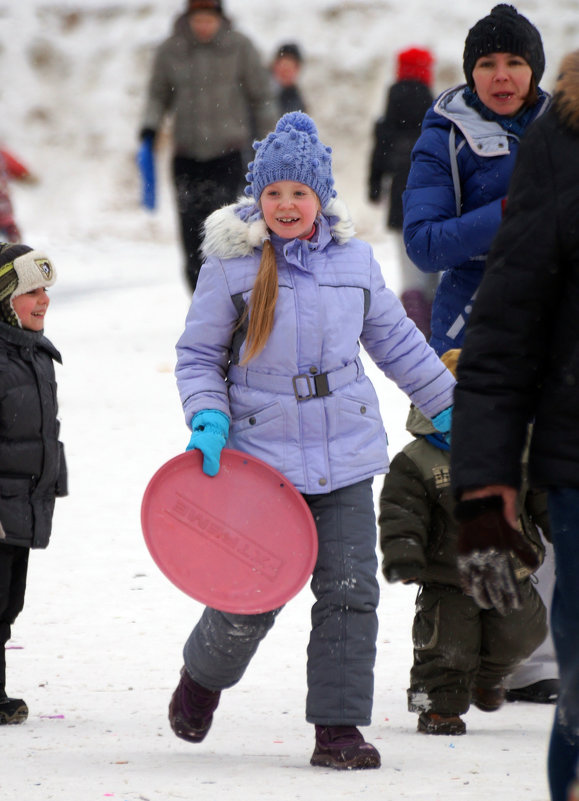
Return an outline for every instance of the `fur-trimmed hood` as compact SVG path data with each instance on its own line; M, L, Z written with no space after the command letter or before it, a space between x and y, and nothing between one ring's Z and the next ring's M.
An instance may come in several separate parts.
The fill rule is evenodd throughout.
M223 259L250 256L256 248L260 248L265 240L270 238L270 233L266 225L259 207L252 198L241 198L238 202L221 208L211 214L205 222L202 250L204 257L214 256ZM327 228L331 237L339 244L344 244L355 236L355 229L347 207L339 198L333 198L322 212L321 226Z
M579 134L579 49L564 57L559 72L558 78L556 83L553 104L555 112L561 121L574 132Z

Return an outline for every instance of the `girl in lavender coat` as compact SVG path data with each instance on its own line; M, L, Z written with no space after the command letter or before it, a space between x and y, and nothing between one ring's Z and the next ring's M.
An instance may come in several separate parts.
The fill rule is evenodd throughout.
M330 149L320 142L313 121L300 111L282 116L274 132L255 146L255 161L249 165L247 199L213 213L206 222L204 248L206 258L178 348L177 379L186 419L193 432L189 446L204 452L204 473L216 475L224 445L256 455L286 475L303 494L316 520L319 553L311 584L315 599L308 655L306 720L316 725L316 744L310 764L340 769L380 767L380 756L356 728L371 723L378 598L375 519L371 477L388 470L387 441L374 388L365 373L359 354L360 342L375 362L442 431L446 430L454 380L386 286L370 246L354 237L352 222L333 188ZM234 615L207 608L186 644L180 682L170 702L169 717L175 734L191 742L201 742L208 730L222 690L238 682L279 611L255 615Z

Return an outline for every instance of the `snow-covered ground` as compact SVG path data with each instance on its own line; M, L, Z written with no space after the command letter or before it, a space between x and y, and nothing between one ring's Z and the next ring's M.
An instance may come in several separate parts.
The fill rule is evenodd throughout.
M51 547L32 554L26 608L14 627L8 658L9 691L24 696L31 710L26 725L0 728L0 797L32 801L165 800L361 798L378 801L394 799L548 801L544 762L553 708L515 703L491 715L472 709L466 717L468 735L456 738L418 736L415 716L406 711L414 589L382 583L374 720L366 733L382 752L383 769L343 774L309 767L314 733L304 720L305 654L312 597L307 587L286 607L240 684L225 694L206 742L194 747L175 738L168 726L167 705L181 666L181 648L201 608L169 583L149 557L140 531L140 501L147 482L161 464L184 449L188 439L173 378L174 348L188 305L169 182L162 163L159 211L152 215L140 209L134 157L138 119L152 46L165 36L182 3L172 0L126 0L121 4L99 0L8 0L0 3L1 141L25 160L41 180L34 187L13 187L17 216L27 243L47 250L59 273L45 332L63 352L64 364L58 371L62 427L69 465L70 496L58 502ZM395 247L382 225L383 212L365 204L365 171L372 119L380 112L395 52L408 44L431 46L438 58L437 89L459 80L465 30L493 6L480 0L457 0L450 8L425 0L394 3L388 0L267 0L225 0L231 15L268 57L281 40L299 39L310 59L302 82L325 141L334 145L338 189L353 210L359 232L372 241L390 286L397 286ZM577 42L577 0L559 0L550 4L528 1L517 6L542 28L547 54L546 89L552 84L560 56ZM393 455L408 439L404 426L408 405L403 395L368 364L379 391Z
M97 801L108 796L126 801L296 799L363 797L375 801L403 798L442 801L449 799L546 801L545 750L552 709L516 703L490 716L473 708L466 717L469 732L464 738L426 737L415 732L416 716L407 713L405 693L411 657L410 632L415 590L383 583L374 719L367 736L382 750L383 769L346 775L309 767L314 733L304 720L305 656L312 597L308 586L286 607L240 684L225 693L206 742L194 747L175 738L167 722L167 705L181 666L181 648L201 608L167 581L148 555L140 530L140 501L148 480L162 463L183 450L188 439L173 379L174 347L188 303L180 278L177 246L104 239L61 247L48 236L39 236L35 244L53 253L59 276L47 322L47 333L63 352L64 364L58 371L62 426L70 472L70 496L57 502L53 539L47 551L32 553L26 608L16 624L8 653L9 690L26 698L31 712L25 725L0 728L0 797L29 801ZM408 405L400 392L374 371L393 453L408 439L403 427ZM392 256L386 243L377 249L386 265Z

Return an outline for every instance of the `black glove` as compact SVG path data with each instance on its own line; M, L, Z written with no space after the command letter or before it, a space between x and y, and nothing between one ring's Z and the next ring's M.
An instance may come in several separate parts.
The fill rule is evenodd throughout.
M385 569L385 577L388 583L395 583L400 581L403 583L412 583L418 579L423 569L421 565L417 562L410 562L391 565Z
M508 524L503 513L503 498L496 495L462 501L455 506L455 516L459 523L458 547L458 566L462 589L483 609L495 608L501 615L506 615L509 611L521 608L522 603L518 583L515 577L512 562L513 553L532 570L538 568L538 557L523 535Z
M142 128L139 134L140 141L145 141L153 144L156 136L156 132L154 129L145 127L146 128Z

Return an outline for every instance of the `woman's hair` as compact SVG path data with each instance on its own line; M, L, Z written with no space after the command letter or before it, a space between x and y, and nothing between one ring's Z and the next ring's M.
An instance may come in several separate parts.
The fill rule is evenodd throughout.
M531 78L529 90L525 99L525 107L532 107L538 102L539 98L538 88L536 78L533 72Z
M264 240L259 268L249 304L246 308L239 324L240 327L250 311L249 322L246 341L246 350L241 362L243 366L262 351L272 331L276 304L278 295L278 277L277 266L274 248L270 240Z

